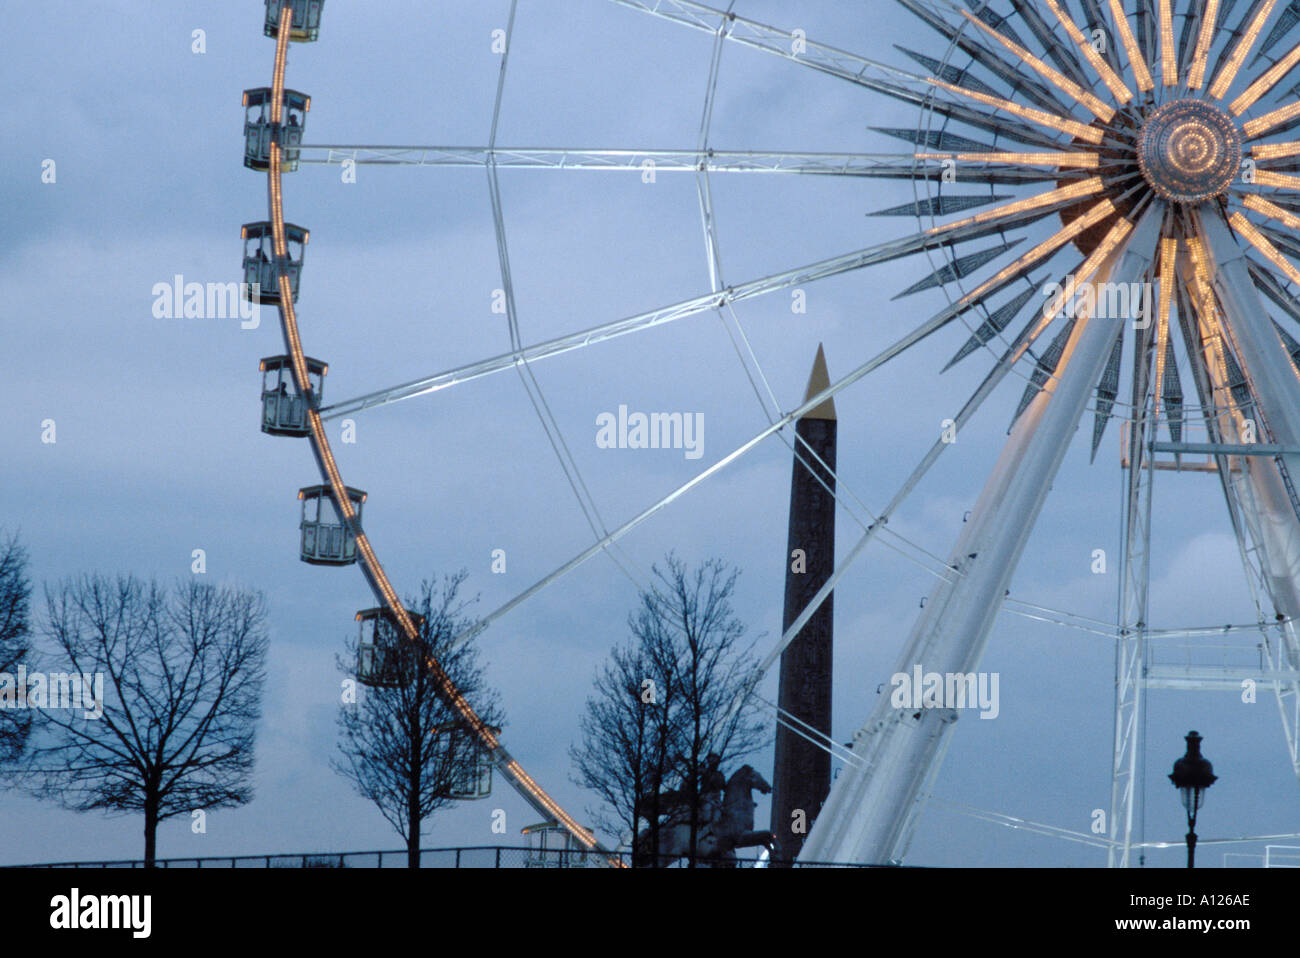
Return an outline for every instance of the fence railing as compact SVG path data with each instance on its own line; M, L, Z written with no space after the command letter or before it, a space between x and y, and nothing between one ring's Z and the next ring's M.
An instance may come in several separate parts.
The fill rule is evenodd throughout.
M472 846L449 848L421 849L420 868L589 868L608 867L610 857L628 866L633 865L631 852L613 852L606 855L567 849L540 849L502 846ZM251 868L406 868L409 862L406 849L391 850L170 858L156 858L155 868L214 869ZM43 863L10 867L87 869L145 868L144 860L114 860ZM796 862L794 867L822 867L845 868L888 867L857 864ZM767 865L753 857L726 862L742 868ZM664 867L686 867L685 859L664 862ZM715 863L697 859L697 865L707 866Z

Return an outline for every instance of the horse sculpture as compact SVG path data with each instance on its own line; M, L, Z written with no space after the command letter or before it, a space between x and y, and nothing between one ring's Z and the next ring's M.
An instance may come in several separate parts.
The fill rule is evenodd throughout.
M775 837L768 831L754 831L754 789L765 795L771 792L771 786L756 769L746 763L726 780L721 805L701 794L701 815L698 827L696 854L697 863L706 867L736 867L735 849L762 846L772 849ZM678 807L660 827L658 855L661 863L669 863L690 856L690 832L689 807ZM639 856L648 859L653 853L651 846L651 832L648 828L637 834L635 847Z

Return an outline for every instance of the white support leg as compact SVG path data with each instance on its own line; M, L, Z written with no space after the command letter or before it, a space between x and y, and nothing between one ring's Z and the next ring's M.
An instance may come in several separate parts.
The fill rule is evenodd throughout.
M1214 290L1222 310L1222 322L1258 407L1257 438L1273 442L1289 450L1300 450L1300 377L1264 306L1248 272L1246 256L1220 214L1197 214L1200 235L1205 239ZM1295 483L1300 477L1300 456L1289 452L1274 460L1263 457L1243 457L1243 481L1250 487L1239 497L1248 528L1254 537L1265 586L1277 614L1287 620L1282 629L1282 648L1268 650L1275 669L1300 670L1300 640L1293 624L1300 616L1300 522ZM1296 775L1300 780L1300 755L1294 711L1300 695L1294 683L1275 683L1288 750Z
M896 672L910 674L918 664L924 672L969 673L976 668L1023 549L1121 327L1118 320L1094 320L1081 315L1057 373L1020 418L949 560L961 574L940 584L931 595L904 648ZM882 695L868 723L855 735L854 752L864 764L846 767L837 779L799 857L806 861L883 863L900 857L907 844L917 805L947 741L958 713L950 709L893 708L890 694ZM1157 202L1144 216L1108 273L1118 283L1141 282L1152 262L1165 204Z

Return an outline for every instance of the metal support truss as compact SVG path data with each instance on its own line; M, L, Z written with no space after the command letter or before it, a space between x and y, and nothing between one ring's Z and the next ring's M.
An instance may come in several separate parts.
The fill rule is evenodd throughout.
M1300 641L1293 622L1300 616L1300 510L1293 479L1300 475L1300 456L1291 451L1300 446L1300 379L1274 324L1259 319L1269 316L1251 278L1245 253L1237 244L1226 222L1217 214L1194 214L1207 247L1206 252L1224 328L1255 401L1258 431L1286 450L1271 459L1249 458L1246 472L1253 495L1241 503L1254 538L1265 585L1280 626L1278 640L1265 633L1265 647L1293 769L1300 780L1300 685L1285 676L1300 670Z
M1142 770L1140 763L1144 700L1142 695L1147 664L1151 522L1155 457L1148 454L1148 442L1155 429L1154 417L1156 397L1152 388L1151 369L1157 343L1150 323L1137 336L1134 370L1132 412L1128 422L1129 446L1133 451L1124 474L1125 490L1121 530L1121 561L1115 667L1114 745L1109 832L1108 866L1127 867L1135 826L1141 829L1136 807L1141 797L1140 778Z
M1140 828L1141 718L1147 689L1240 691L1247 681L1275 693L1292 767L1300 778L1300 654L1293 621L1300 608L1300 509L1289 477L1300 464L1296 439L1300 434L1300 382L1272 323L1258 321L1266 315L1244 254L1218 214L1193 214L1188 225L1192 236L1178 263L1180 309L1188 352L1211 440L1207 443L1157 442L1152 431L1144 437L1134 432L1129 449L1213 456L1259 620L1256 646L1188 644L1186 663L1159 660L1171 645L1154 639L1144 622L1150 527L1134 527L1134 515L1150 515L1148 460L1146 484L1134 478L1140 456L1129 462L1130 507L1125 529L1125 571L1116 672L1116 738L1112 785L1110 865L1130 866L1132 849L1150 846L1133 835ZM1234 360L1246 376L1248 395L1234 396L1228 362ZM1237 661L1211 665L1201 661L1209 651ZM1139 360L1136 376L1140 380L1146 367Z
M652 167L656 173L682 172L773 173L903 179L934 177L943 174L943 156L925 160L911 153L838 153L701 149L695 150L574 148L558 147L427 146L333 145L302 145L300 163L326 165L351 161L356 164L438 167L483 167L491 164L500 169L615 171L641 173ZM990 162L980 168L981 181L1015 184L1085 177L1085 170L1028 170L1015 164Z

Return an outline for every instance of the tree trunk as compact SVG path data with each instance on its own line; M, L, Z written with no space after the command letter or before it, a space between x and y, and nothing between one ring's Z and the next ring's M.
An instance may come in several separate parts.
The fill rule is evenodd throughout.
M693 695L692 706L694 713L691 752L688 768L690 777L689 795L690 799L690 868L696 867L700 821L700 767L699 754L701 750L701 718L696 689L697 684L694 677L697 670L693 661L692 691Z
M421 826L419 795L418 790L414 788L408 796L408 807L407 848L408 868L416 869L421 867L420 857L420 824Z
M689 767L691 777L688 794L690 804L689 859L689 868L696 868L699 826L699 810L698 771L693 760Z
M410 821L408 825L407 850L408 868L417 869L421 867L419 820L417 810L412 809L410 813Z
M145 801L145 808L144 835L145 843L144 860L146 868L154 868L156 857L156 830L159 822L158 811L158 802L156 798L148 796Z
M644 752L644 732L646 719L644 704L639 707L637 730L637 739L633 767L633 800L631 812L631 829L632 839L630 848L631 868L644 867L643 857L638 851L638 828L642 815L645 785Z
M662 811L661 796L667 764L666 756L667 750L667 722L662 722L657 732L659 743L656 752L656 766L650 812L652 867L659 868L664 865L661 855L660 834L660 824Z

